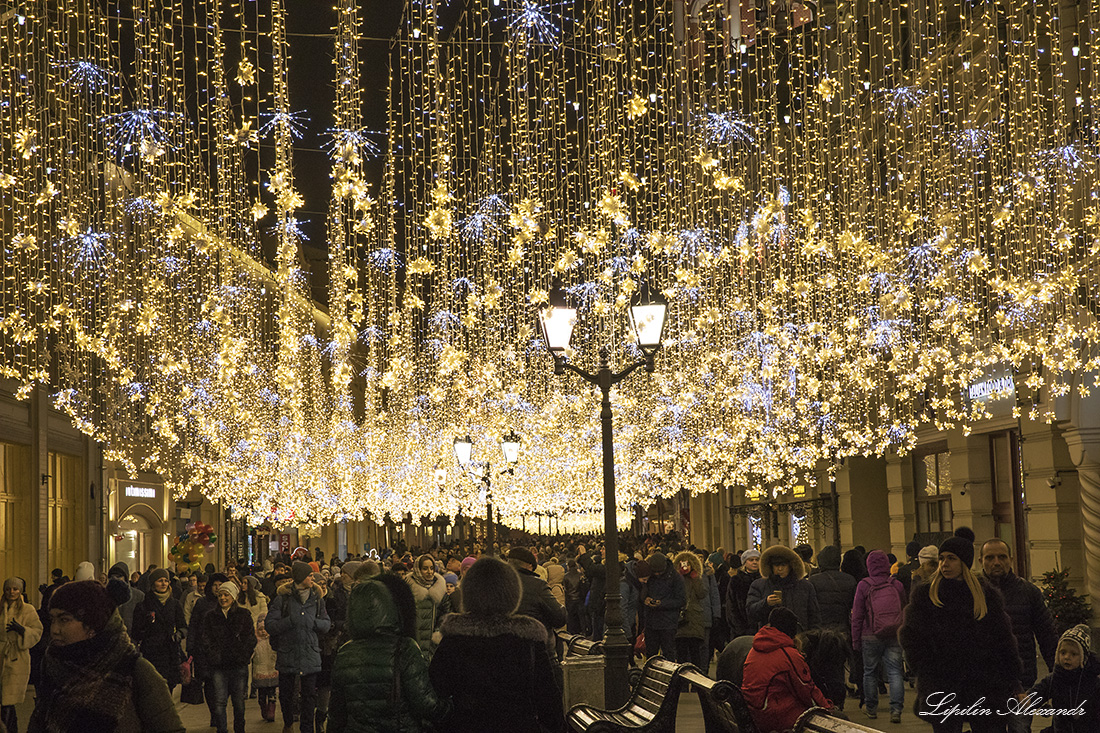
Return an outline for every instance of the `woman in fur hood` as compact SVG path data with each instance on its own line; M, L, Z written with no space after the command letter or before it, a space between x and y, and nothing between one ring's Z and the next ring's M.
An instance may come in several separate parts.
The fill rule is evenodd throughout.
M772 609L779 606L786 607L796 614L803 631L822 625L815 587L805 577L805 568L802 559L791 549L781 545L776 545L765 549L761 556L760 567L761 578L754 581L750 587L745 607L750 621L758 629L765 624Z
M512 733L559 733L565 729L561 692L555 682L544 626L534 618L515 614L521 599L520 576L512 566L493 557L485 556L475 562L462 580L464 613L448 615L440 629L442 638L431 661L429 672L433 687L441 697L452 697L453 710L437 727L450 733L480 733L506 730Z
M691 662L702 668L707 668L701 662L705 637L705 623L704 614L709 613L707 587L700 558L694 552L682 551L674 557L674 568L682 576L685 588L686 604L676 632L677 660L681 662Z
M415 569L407 575L405 579L415 598L417 615L415 639L425 657L429 661L440 638L438 630L444 616L452 610L451 597L447 592L447 584L443 576L436 572L434 560L431 555L423 554L418 559Z

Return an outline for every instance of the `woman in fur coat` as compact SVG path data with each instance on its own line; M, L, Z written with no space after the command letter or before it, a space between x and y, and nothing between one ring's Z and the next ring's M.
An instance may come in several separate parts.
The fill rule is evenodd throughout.
M13 577L5 581L3 587L3 599L0 604L0 675L0 720L13 733L17 730L15 706L23 702L28 685L31 668L30 650L42 637L43 627L36 610L23 599L24 584L22 579Z
M1021 693L1022 665L1018 656L1015 638L999 592L970 571L974 554L973 544L964 538L952 536L939 547L939 567L929 583L914 584L898 636L910 666L917 677L916 713L931 723L934 733L958 733L967 720L975 733L1005 730L1006 718L996 712L1007 708L1007 699ZM956 714L945 716L944 712L956 706L960 710L976 709L973 715Z
M464 613L447 616L440 629L442 638L431 661L429 672L433 687L440 696L452 698L453 710L440 724L439 729L454 733L480 733L506 730L512 733L560 733L565 727L561 692L555 683L552 664L546 642L546 630L542 623L530 617L515 614L521 599L520 577L513 566L487 555L474 563L462 581Z

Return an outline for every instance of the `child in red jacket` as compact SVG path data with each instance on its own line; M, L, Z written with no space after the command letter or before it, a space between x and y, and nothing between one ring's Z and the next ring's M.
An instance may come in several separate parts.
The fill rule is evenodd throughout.
M794 642L798 624L797 618L793 612L780 605L772 610L767 624L756 633L752 648L744 664L742 693L760 733L790 730L803 712L812 707L832 708L832 704L814 683L807 664Z

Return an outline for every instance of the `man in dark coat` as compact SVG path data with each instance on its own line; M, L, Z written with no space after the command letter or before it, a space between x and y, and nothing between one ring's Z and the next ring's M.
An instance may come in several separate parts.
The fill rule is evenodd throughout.
M538 562L532 552L526 548L514 547L508 552L507 559L516 569L520 577L522 592L518 613L532 617L543 623L547 630L549 639L553 638L555 630L566 624L567 617L565 610L554 597L547 583L533 571Z
M591 630L590 638L595 641L603 640L605 603L606 567L603 563L602 550L596 550L592 552L580 555L577 560L583 568L590 585L586 607L587 614Z
M567 563L567 570L563 579L563 586L565 597L565 605L567 617L567 631L571 634L584 634L586 626L584 616L584 597L587 592L585 580L576 560L570 559Z
M759 570L760 564L760 552L756 550L748 550L741 554L741 565L735 574L730 577L725 600L725 612L731 640L744 635L751 636L755 634L756 626L750 623L746 609L747 596L752 583L761 577Z
M817 553L819 571L809 576L808 581L815 589L821 616L821 626L849 632L850 617L857 584L853 577L840 571L841 557L840 549L833 545L828 545Z
M805 578L805 570L801 557L788 547L776 545L766 549L761 557L761 578L751 584L746 602L746 609L750 624L756 624L757 629L765 624L772 609L779 606L786 607L795 613L803 630L820 627L821 617L815 589Z
M686 590L683 578L663 553L655 552L645 560L652 571L643 591L641 603L645 610L645 624L646 652L647 656L653 656L660 652L669 660L676 660L676 647L675 636L679 624L680 610L686 606Z
M911 541L906 546L906 552L907 558L905 563L899 563L897 572L895 577L902 583L907 595L910 591L912 579L912 572L920 567L919 553L921 549L921 544L915 541Z
M135 587L130 587L128 582L129 572L127 565L123 562L118 562L108 570L108 579L119 578L126 582L129 589L129 600L118 605L118 610L123 619L124 624L128 632L132 636L134 609L144 600L145 594Z
M1038 587L1013 573L1011 550L1003 540L994 538L986 541L981 548L982 574L990 584L999 589L1004 599L1005 610L1009 617L1023 667L1020 683L1025 689L1033 686L1037 678L1036 643L1049 671L1053 672L1056 651L1059 638L1055 629L1053 618ZM1008 720L1008 733L1019 733L1030 729L1031 716L1009 715Z
M280 588L270 606L265 622L265 627L273 641L277 656L276 667L279 674L279 696L284 725L288 730L294 723L295 701L300 693L299 717L301 733L314 733L315 709L317 698L317 677L321 669L320 637L329 631L331 624L324 602L318 589L314 587L312 569L306 562L296 561L292 568L292 582Z

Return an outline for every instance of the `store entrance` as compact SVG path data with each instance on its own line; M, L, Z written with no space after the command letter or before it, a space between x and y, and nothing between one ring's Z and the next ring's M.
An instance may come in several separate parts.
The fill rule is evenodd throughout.
M131 572L144 572L150 563L155 563L159 565L160 555L156 546L158 535L147 519L138 512L130 511L118 521L118 533L124 538L116 544L116 560L126 563Z

